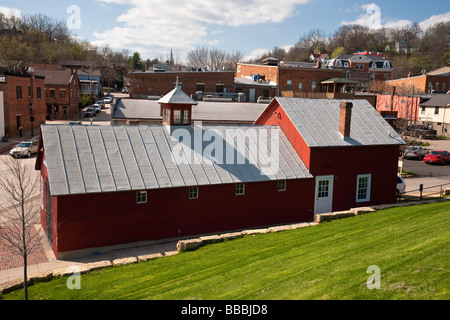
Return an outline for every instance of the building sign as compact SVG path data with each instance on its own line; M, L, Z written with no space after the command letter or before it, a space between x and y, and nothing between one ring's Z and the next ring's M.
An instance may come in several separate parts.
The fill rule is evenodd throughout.
M0 75L0 83L6 83L6 79L5 75Z

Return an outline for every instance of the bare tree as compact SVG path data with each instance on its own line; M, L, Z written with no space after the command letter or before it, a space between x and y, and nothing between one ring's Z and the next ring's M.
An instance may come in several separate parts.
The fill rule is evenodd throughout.
M200 69L204 71L218 71L222 70L233 71L237 63L241 61L243 57L242 53L238 51L231 54L219 49L210 49L206 47L197 47L197 48L190 50L187 54L188 63L189 67L196 69Z
M319 29L313 29L308 33L302 36L301 36L296 45L303 49L307 51L309 55L314 54L317 48L326 41L326 37L325 32Z
M36 198L39 191L39 174L31 165L27 165L24 161L18 160L11 157L5 157L2 161L2 165L3 169L0 173L0 191L3 195L3 201L0 205L1 219L0 236L7 250L13 254L19 255L23 258L24 272L24 298L28 301L28 280L27 271L28 259L40 246L43 236L36 230L35 226L39 220L40 207Z

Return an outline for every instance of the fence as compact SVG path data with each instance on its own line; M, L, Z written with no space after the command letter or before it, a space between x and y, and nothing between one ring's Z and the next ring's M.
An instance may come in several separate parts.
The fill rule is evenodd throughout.
M419 201L425 198L434 198L438 197L441 198L445 196L450 194L450 182L445 184L437 185L425 187L421 184L418 189L409 191L405 193L400 194L397 199L397 202L414 201Z

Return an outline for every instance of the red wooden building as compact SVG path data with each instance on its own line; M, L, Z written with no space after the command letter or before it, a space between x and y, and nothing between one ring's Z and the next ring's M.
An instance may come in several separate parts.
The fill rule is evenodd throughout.
M403 140L366 100L354 100L350 102L339 100L276 98L254 124L261 125L277 125L284 132L309 171L315 178L315 213L346 210L353 207L364 206L387 203L394 203L396 199L396 178L398 163L399 145L404 144Z
M41 130L41 146L36 162L36 169L41 171L41 185L42 199L41 222L51 241L57 258L97 251L104 247L134 245L139 242L186 238L190 236L312 220L315 212L346 209L357 206L395 202L398 145L404 143L369 103L361 100L346 104L340 121L340 101L332 100L275 98L254 125L203 125L191 122L191 106L196 103L176 87L172 92L160 100L165 115L164 124L143 126L116 126L42 125ZM343 134L339 133L341 122Z

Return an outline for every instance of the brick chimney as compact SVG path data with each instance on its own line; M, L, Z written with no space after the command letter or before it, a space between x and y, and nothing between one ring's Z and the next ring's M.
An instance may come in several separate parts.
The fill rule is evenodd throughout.
M339 130L340 132L344 137L345 138L350 136L351 120L352 109L353 105L352 102L341 102L340 105L340 115Z

